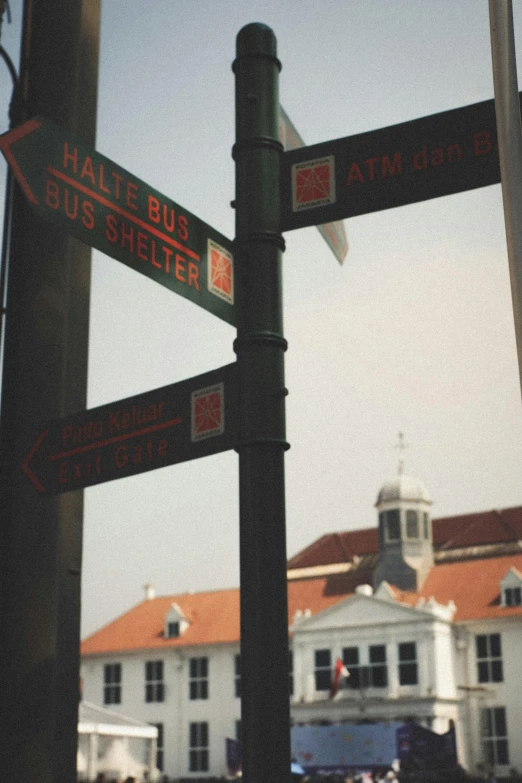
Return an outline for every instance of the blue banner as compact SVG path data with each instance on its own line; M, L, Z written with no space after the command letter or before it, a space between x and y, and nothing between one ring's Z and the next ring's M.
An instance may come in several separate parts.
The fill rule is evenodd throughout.
M295 726L291 728L291 739L292 757L305 768L307 774L343 772L348 769L366 769L377 766L389 766L397 757L397 731L403 725L397 721L387 723L353 725L349 724L325 726Z

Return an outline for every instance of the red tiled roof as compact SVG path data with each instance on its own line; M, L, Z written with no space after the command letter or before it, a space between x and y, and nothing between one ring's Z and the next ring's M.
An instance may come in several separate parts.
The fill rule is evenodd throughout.
M522 532L522 507L511 508L443 518L433 521L434 545L436 549L449 549L497 543L505 543L520 540Z
M80 653L84 656L146 649L183 647L202 644L235 643L239 642L239 589L160 597L144 601L82 642ZM438 603L445 604L452 600L457 606L456 621L484 618L522 616L522 607L501 607L499 591L500 581L513 565L522 573L522 554L437 564L432 568L422 589L417 593L406 593L392 587L396 599L413 607L421 596L428 600L432 595ZM352 595L358 584L371 583L371 570L359 568L342 574L291 580L288 584L288 613L290 626L297 610L309 610L313 615ZM192 622L181 638L164 639L164 617L174 601Z
M324 535L289 560L288 565L289 569L307 568L319 565L327 565L352 561L355 555L375 554L378 550L378 528L370 528L329 534Z
M433 520L433 541L435 550L456 549L495 543L504 543L522 540L522 506L498 510L442 518ZM354 555L375 554L378 550L378 528L365 529L327 534L323 536L290 559L288 565L289 569L297 569L352 561Z

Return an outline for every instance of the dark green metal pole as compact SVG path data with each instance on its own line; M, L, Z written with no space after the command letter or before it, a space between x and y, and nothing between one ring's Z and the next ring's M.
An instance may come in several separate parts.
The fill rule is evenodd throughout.
M0 438L0 773L3 783L73 783L76 779L77 730L79 690L80 585L82 545L83 493L75 492L55 499L38 494L20 468L41 427L49 421L86 408L90 272L90 249L54 226L43 222L32 213L19 187L15 188L12 216L3 374ZM40 113L50 118L89 145L94 146L96 111L100 0L25 0L20 72L21 113L16 123Z
M240 477L241 674L242 678L242 737L243 777L246 783L279 783L290 779L288 632L284 475L284 452L288 447L285 430L284 354L287 345L282 333L282 299L281 266L284 244L280 231L279 186L279 164L282 146L278 140L278 75L281 67L276 55L276 39L271 29L261 24L250 24L239 31L234 69L236 77L236 143L234 147L236 166L236 225L235 258L238 312L238 332L234 347L237 354L240 395L240 441L238 445Z

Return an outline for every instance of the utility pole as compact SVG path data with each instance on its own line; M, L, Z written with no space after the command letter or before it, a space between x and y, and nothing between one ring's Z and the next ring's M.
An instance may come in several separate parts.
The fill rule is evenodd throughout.
M236 142L234 148L236 167L236 235L234 251L238 297L238 331L234 346L237 356L240 404L239 468L240 472L240 521L242 758L244 783L282 783L290 778L288 633L284 473L284 452L288 447L285 430L285 408L284 355L287 345L282 333L282 253L285 245L280 232L279 169L282 146L278 139L278 74L281 66L277 57L275 36L270 28L260 24L249 24L237 35L237 55L233 66L236 77Z
M0 438L1 496L0 554L1 722L0 767L4 783L73 783L76 779L77 726L79 693L79 642L83 493L75 492L56 498L41 496L28 483L21 467L35 434L46 422L86 408L88 322L90 282L90 249L34 215L17 185L13 203L7 299ZM100 11L100 0L25 0L23 22L20 73L22 115L17 123L40 113L55 122L93 146L95 133Z

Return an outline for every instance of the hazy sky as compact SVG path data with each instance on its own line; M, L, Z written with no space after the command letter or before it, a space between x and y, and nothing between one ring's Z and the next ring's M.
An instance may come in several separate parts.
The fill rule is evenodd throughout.
M382 482L397 472L397 432L406 434L405 471L424 481L432 496L434 517L522 504L522 415L500 187L495 186L351 219L345 223L351 249L342 268L314 227L287 233L284 261L284 306L287 388L287 434L292 446L286 457L288 555L293 555L324 533L375 525L374 502ZM207 0L103 0L97 149L232 239L234 232L234 169L230 151L234 141L234 78L235 36L242 26L255 20L272 26L278 40L281 103L308 145L375 129L493 97L487 0L257 0L255 13L250 2ZM90 633L143 599L143 584L153 582L159 595L238 585L238 466L235 451L86 489L83 586L83 635ZM165 288L94 251L88 396L90 408L190 377L233 361L233 328ZM17 63L22 4L12 2L13 22L3 27L3 44ZM522 47L522 1L514 0L515 37ZM6 69L0 79L4 106L10 89Z

